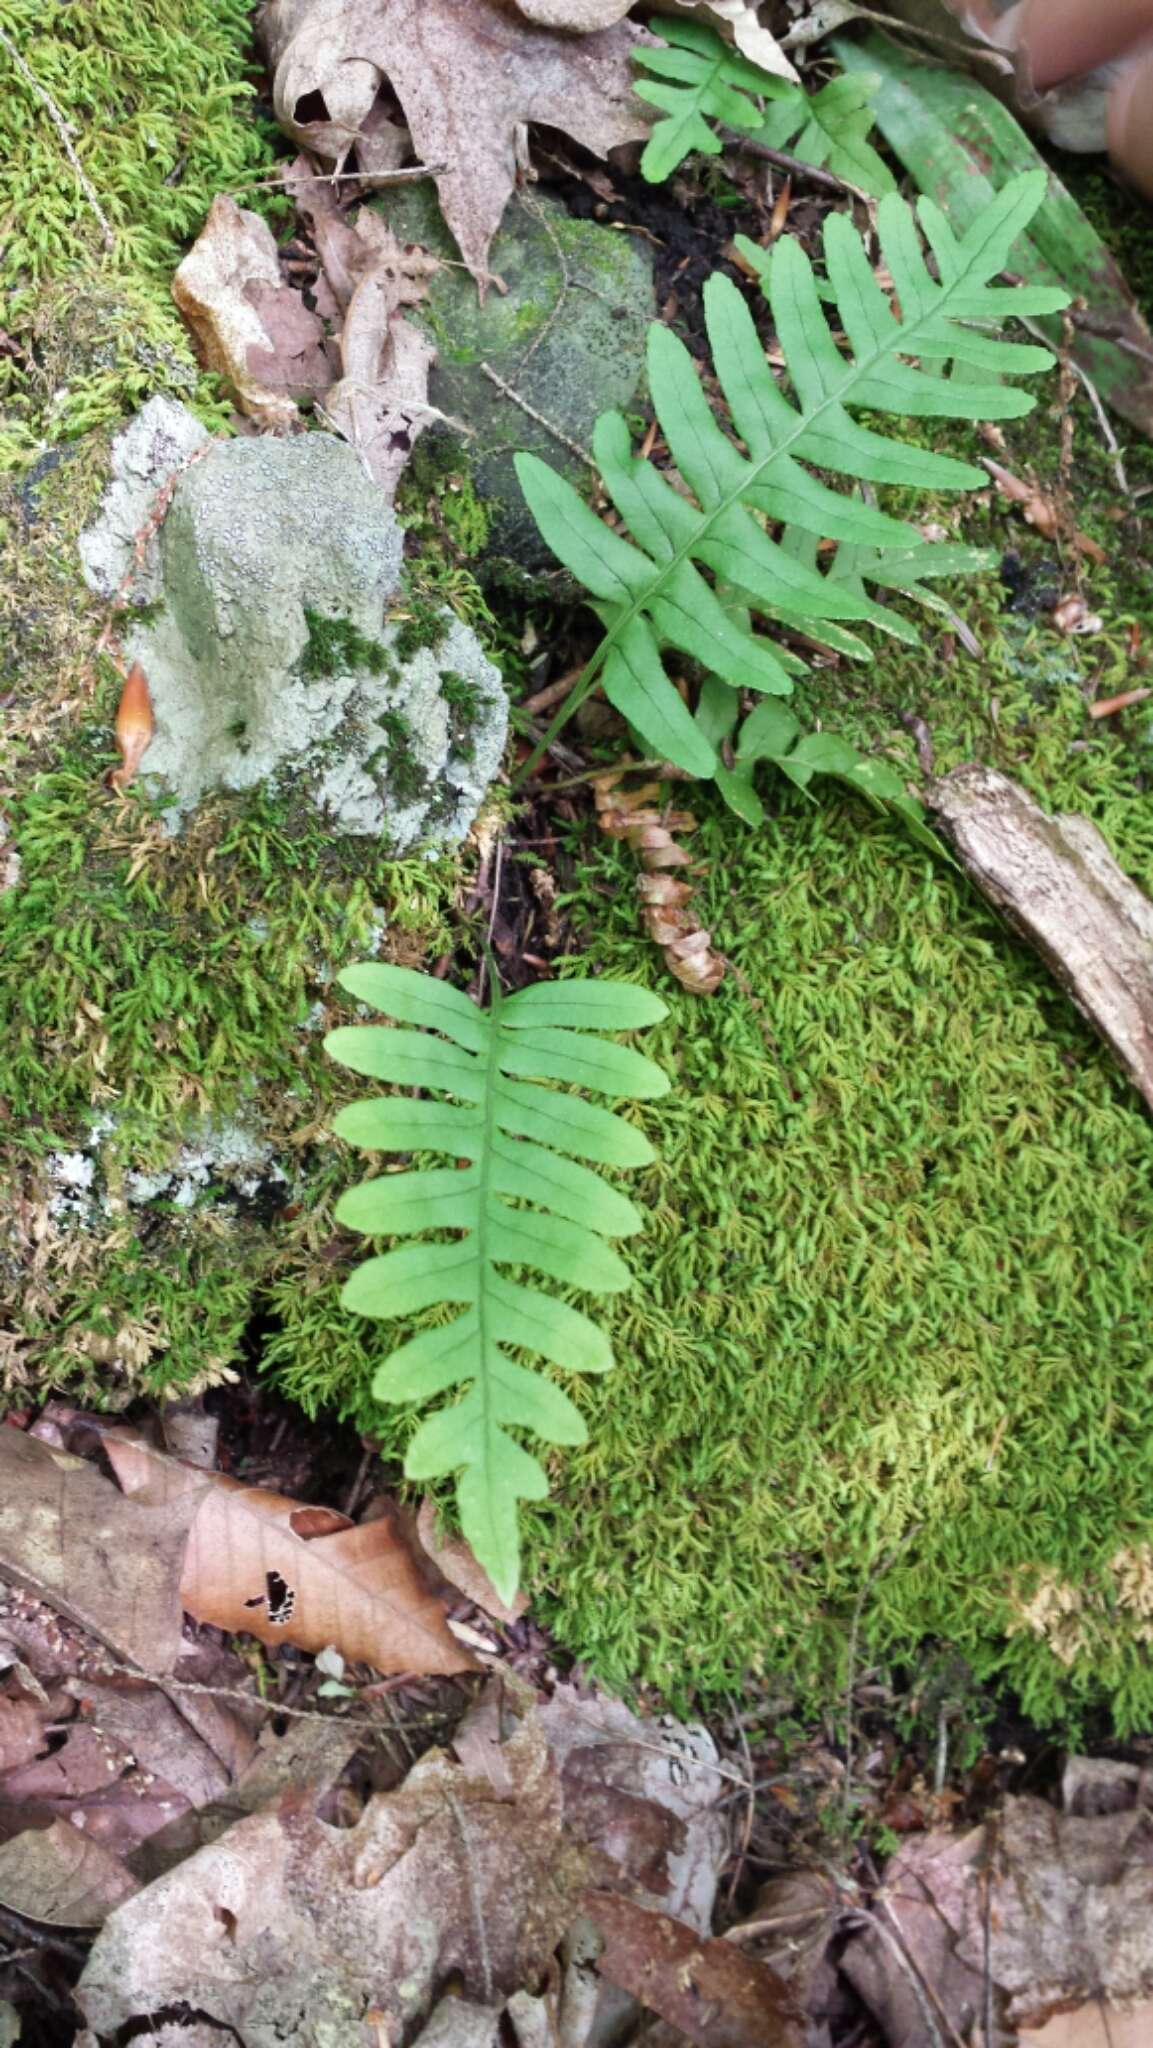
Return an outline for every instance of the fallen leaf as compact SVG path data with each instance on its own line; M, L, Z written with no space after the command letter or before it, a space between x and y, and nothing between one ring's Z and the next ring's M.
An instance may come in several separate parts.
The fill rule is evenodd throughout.
M49 1827L28 1831L0 1846L0 1900L30 1919L52 1925L79 1927L99 1926L114 1909L139 1891L139 1884L119 1858L63 1820L55 1820Z
M305 148L339 164L357 147L385 79L400 102L419 159L434 166L441 210L483 295L488 282L487 255L516 177L518 129L529 120L559 128L598 155L647 133L648 120L632 93L631 51L648 33L626 21L581 37L538 26L493 0L339 0L268 0L260 22L273 73L273 97L279 123ZM319 94L325 113L311 118Z
M403 317L403 308L423 298L428 277L440 266L422 250L406 251L386 225L370 213L378 228L373 263L356 284L346 310L340 337L342 375L324 399L324 415L329 424L356 449L390 504L417 437L439 414L428 402L428 375L437 353L431 341Z
M44 1729L44 1714L34 1700L16 1700L0 1697L0 1774L13 1770L37 1757L47 1745L48 1737Z
M324 325L281 275L275 240L265 221L224 194L214 198L203 230L175 273L172 288L175 301L190 328L203 365L226 378L241 411L265 428L283 430L299 423L298 399L312 399L329 388L334 373L324 349Z
M982 466L986 468L1005 497L1021 505L1024 519L1046 538L1057 540L1069 539L1079 552L1099 564L1104 564L1107 558L1105 551L1097 542L1077 529L1069 529L1068 522L1062 519L1056 501L1043 491L1035 481L1025 482L1014 475L1002 465L988 458L982 458Z
M787 1984L772 1968L721 1938L703 1936L683 1922L612 1893L587 1893L585 1906L604 1943L597 1967L605 1978L634 1997L701 2048L806 2048L803 2015Z
M583 1697L574 1686L561 1683L537 1714L561 1774L567 1821L582 1842L613 1866L612 1884L628 1889L639 1902L662 1907L702 1933L711 1929L719 1878L730 1849L731 1831L724 1800L731 1788L720 1770L716 1747L706 1728L681 1724L667 1716L644 1720L613 1697Z
M334 1510L307 1505L265 1489L248 1487L221 1474L208 1474L166 1457L132 1434L108 1431L103 1446L129 1499L154 1504L192 1501L193 1509L180 1585L182 1603L196 1619L226 1630L246 1630L268 1645L290 1642L313 1653L332 1643L347 1661L364 1661L383 1673L454 1674L477 1668L447 1627L443 1602L430 1591L394 1516L356 1525Z
M153 736L154 722L147 676L139 662L134 662L128 671L118 705L114 729L116 741L121 757L119 766L109 773L108 786L122 792L134 779L141 760Z
M1139 686L1106 699L1096 700L1088 706L1090 718L1096 720L1112 715L1146 700L1153 695L1153 689L1149 686Z
M526 1612L529 1602L525 1593L518 1593L510 1604L502 1600L468 1544L460 1534L442 1534L438 1528L438 1508L430 1496L422 1501L417 1520L417 1533L421 1546L438 1572L477 1606L494 1619L506 1625L514 1623Z
M44 1600L147 1674L170 1672L180 1647L182 1619L179 1586L187 1535L196 1504L194 1496L159 1503L129 1500L90 1463L33 1439L14 1427L0 1429L0 1574Z
M1145 2000L1137 2007L1122 2009L1100 1999L1094 1999L1069 2012L1058 2014L1039 2029L1025 2028L1017 2035L1017 2048L1148 2048L1153 2038L1153 2000Z
M798 82L798 73L780 43L761 22L756 0L655 0L656 13L689 14L705 21L725 34L748 60L773 75Z
M234 2029L247 2048L314 2048L320 2040L351 2041L349 2015L375 2010L382 2040L410 2040L448 1982L456 1979L464 1999L486 2006L541 1978L578 1905L586 1879L584 1856L565 1838L559 1777L535 1715L514 1721L504 1748L510 1793L504 1797L438 1752L420 1760L397 1791L373 1796L353 1828L330 1827L292 1797L238 1824L111 1916L98 1938L76 1994L90 2026L102 2038L178 2001Z
M1111 2009L1149 1996L1153 1983L1153 1817L1146 1808L1092 1815L1059 1812L1043 1800L1011 1796L991 1821L960 1838L937 1833L911 1839L886 1866L881 1897L885 1919L923 1981L932 1985L939 2008L962 2039L981 2017L987 1980L997 1992L997 2009L1015 2034L1017 2027L1040 2029L1065 2010L1103 1999ZM894 2048L919 2035L918 2017L906 1973L894 1971L882 1945L868 1931L853 1936L839 1964L871 2008ZM1075 2048L1104 2047L1103 2037L1082 2034Z

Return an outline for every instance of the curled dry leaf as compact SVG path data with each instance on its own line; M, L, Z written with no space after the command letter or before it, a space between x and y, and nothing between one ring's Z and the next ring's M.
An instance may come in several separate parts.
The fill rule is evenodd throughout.
M612 837L624 839L639 855L645 872L636 880L645 924L654 942L662 947L670 971L691 994L713 993L725 976L725 961L712 945L711 936L689 907L694 892L691 884L675 877L667 870L691 865L691 856L678 844L673 834L696 830L693 814L653 808L651 800L660 796L660 785L652 782L628 793L619 787L623 769L592 779L599 826Z
M223 194L214 199L202 232L173 277L173 297L190 328L203 365L226 378L241 411L266 429L288 429L299 423L298 399L312 399L332 383L332 370L324 350L324 325L282 277L274 237L262 219Z
M29 1919L51 1925L70 1927L98 1927L115 1908L140 1891L138 1883L121 1859L65 1821L57 1819L46 1828L30 1829L0 1846L0 1900Z
M364 1661L383 1673L453 1674L477 1668L448 1629L443 1602L430 1590L394 1516L358 1525L332 1509L309 1506L265 1489L247 1487L220 1474L208 1474L167 1458L138 1437L110 1430L103 1444L118 1479L131 1499L156 1504L192 1498L196 1501L179 1588L185 1608L197 1619L227 1630L245 1630L269 1645L287 1642L314 1652L333 1644L347 1662Z
M806 2048L804 2017L787 1983L768 1965L722 1939L700 1934L684 1922L614 1894L589 1892L585 1908L605 1943L597 1966L602 1976L633 1996L700 2048Z
M419 160L439 167L436 182L442 213L484 294L488 252L516 177L518 132L526 121L543 122L562 130L597 154L648 134L648 117L632 93L631 49L648 33L625 20L581 37L537 25L500 0L267 0L260 25L273 71L274 104L282 127L307 149L340 164L361 141L386 79L403 110ZM318 95L325 111L314 118Z
M1063 519L1056 501L1042 490L1035 480L1023 481L999 463L989 458L982 458L982 466L986 468L1003 495L1012 502L1020 505L1025 520L1046 538L1057 541L1068 540L1087 558L1102 565L1107 559L1105 551L1098 543Z
M448 1981L458 1980L465 1999L488 2005L543 1977L555 1947L574 1918L587 1877L584 1854L567 1839L558 1774L536 1717L505 1714L505 1784L501 1792L436 1751L420 1761L396 1791L372 1796L356 1826L335 1829L316 1818L309 1804L290 1798L239 1822L112 1917L96 1943L76 1996L100 2038L177 2002L211 2013L250 2048L315 2048L318 2041L367 2041L370 2030L348 2019L374 2008L381 2040L411 2040Z
M92 1464L27 1436L15 1427L0 1427L0 1574L58 1610L143 1671L163 1674L170 1671L179 1651L182 1625L179 1580L195 1496L158 1503L126 1499Z
M48 1744L48 1737L44 1727L45 1717L40 1706L34 1700L0 1697L0 1773L6 1773L27 1763L39 1755Z
M688 14L704 21L730 39L748 60L773 75L797 82L798 73L780 43L761 22L756 0L655 0L655 12Z
M487 1573L478 1562L470 1546L459 1533L441 1532L438 1528L438 1509L431 1497L426 1497L421 1504L417 1520L417 1534L422 1548L438 1572L486 1614L506 1625L514 1623L526 1612L529 1603L525 1593L518 1593L511 1603L504 1601L496 1591Z
M406 250L378 216L362 213L357 224L374 224L370 240L358 236L369 263L347 302L341 338L342 376L323 402L326 419L357 451L390 503L417 437L437 414L428 401L428 374L437 352L425 335L403 318L403 309L423 298L430 275L439 267L435 259L419 248ZM350 280L345 249L341 284Z
M150 693L146 674L140 663L134 662L128 671L117 709L114 732L121 759L119 766L111 771L108 777L108 786L122 793L134 780L142 758L153 736L154 722Z

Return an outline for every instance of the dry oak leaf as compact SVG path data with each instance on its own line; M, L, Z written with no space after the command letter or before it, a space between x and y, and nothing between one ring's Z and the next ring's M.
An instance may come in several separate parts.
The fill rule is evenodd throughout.
M416 1530L421 1547L437 1571L454 1587L484 1612L503 1625L513 1625L528 1610L528 1596L519 1591L511 1603L503 1601L462 1535L438 1527L438 1506L431 1497L425 1497L418 1512Z
M597 1964L601 1976L630 1994L700 2048L805 2048L804 2016L785 1980L771 1967L720 1938L700 1934L688 1924L613 1893L589 1891L584 1908L605 1943Z
M347 1662L365 1662L384 1674L411 1673L450 1675L478 1668L448 1628L444 1605L429 1588L393 1516L357 1525L337 1512L199 1470L164 1456L131 1432L108 1431L103 1444L120 1484L132 1500L158 1504L193 1497L196 1501L179 1589L185 1609L198 1620L229 1631L246 1630L268 1645L289 1642L312 1653L333 1644Z
M304 147L339 164L357 146L386 79L400 104L419 160L434 166L441 211L483 295L488 280L487 257L517 175L519 131L528 120L557 127L597 154L648 134L649 116L632 92L631 50L652 37L629 21L580 37L532 24L507 0L266 0L260 24L273 72L274 103L281 126ZM310 117L319 93L325 117Z
M332 1827L293 1795L236 1824L111 1917L97 1941L76 1994L91 2027L104 2039L143 2015L180 2001L233 2028L247 2048L315 2048L318 2042L410 2041L448 1982L458 1979L464 1998L489 2005L544 1975L555 1947L576 1915L587 1876L585 1856L567 1837L558 1775L536 1716L505 1715L506 1791L500 1792L435 1750L421 1759L397 1790L371 1797L354 1827ZM375 2008L379 2035L361 2016Z
M379 217L369 214L361 217L374 224L375 234L365 250L374 252L347 305L340 340L342 375L324 400L324 417L357 452L390 504L417 436L438 414L428 401L428 374L437 353L428 338L404 318L402 308L423 298L428 278L440 265L421 248L406 250Z
M48 1735L44 1728L44 1715L39 1705L31 1699L14 1699L0 1696L0 1775L16 1770L35 1759L48 1745Z
M240 207L225 194L214 198L203 230L173 277L173 298L190 328L202 365L226 378L240 410L266 429L288 429L299 422L297 399L312 399L332 385L333 373L324 349L324 325L283 278L273 235L259 215Z
M188 1528L196 1504L192 1496L160 1502L128 1500L94 1465L8 1426L0 1427L0 1574L46 1602L148 1674L168 1674L179 1652L182 1622L179 1582Z
M140 1891L139 1883L119 1857L62 1819L55 1819L49 1827L28 1830L0 1846L0 1901L28 1918L46 1924L73 1927L99 1926L110 1912Z

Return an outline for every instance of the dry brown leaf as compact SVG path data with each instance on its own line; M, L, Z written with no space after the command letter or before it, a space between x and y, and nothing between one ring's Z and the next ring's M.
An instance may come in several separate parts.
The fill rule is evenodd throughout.
M114 728L116 741L121 757L119 766L109 773L108 786L122 792L134 779L142 758L153 736L154 722L150 693L146 674L139 662L134 662L128 671L118 705Z
M378 216L362 213L361 220L374 223L375 233L364 250L374 249L371 264L357 282L346 309L340 340L342 375L324 400L325 418L357 451L390 503L417 436L438 415L428 402L428 374L437 353L428 338L404 318L402 309L423 297L429 276L439 267L436 260L421 249L406 250Z
M58 1926L77 1927L99 1926L110 1912L140 1891L138 1882L118 1857L63 1820L54 1820L49 1827L30 1830L0 1846L0 1900L32 1920Z
M193 1496L158 1504L129 1500L91 1464L9 1427L0 1427L0 1573L51 1605L145 1672L161 1675L170 1671L180 1648L182 1618L179 1585L188 1529L196 1505Z
M1024 519L1046 538L1060 541L1068 538L1080 553L1099 564L1104 564L1107 558L1104 549L1090 537L1071 527L1068 519L1063 519L1057 502L1042 490L1035 480L1023 481L998 462L982 457L982 466L986 468L1001 492L1010 501L1021 505Z
M584 1697L573 1685L561 1683L538 1714L561 1777L568 1825L598 1858L597 1882L626 1892L640 1903L664 1908L702 1934L711 1930L720 1873L727 1859L732 1838L725 1798L730 1788L719 1772L717 1747L704 1727L680 1725L669 1717L645 1721L613 1697Z
M383 1673L453 1674L477 1668L447 1627L444 1604L430 1591L394 1516L358 1525L334 1510L306 1505L266 1489L247 1487L221 1474L207 1474L163 1456L140 1437L109 1430L104 1439L108 1459L130 1499L158 1503L192 1499L194 1507L180 1585L182 1603L195 1618L226 1630L244 1630L270 1645L288 1642L314 1652L333 1644L348 1662L364 1661Z
M541 1978L578 1905L586 1879L584 1856L565 1837L559 1780L537 1719L531 1713L519 1722L506 1710L506 1797L436 1751L420 1761L397 1791L372 1797L355 1827L334 1829L291 1798L238 1824L112 1916L98 1939L76 1995L91 2027L103 2039L145 2014L180 2001L233 2028L249 2048L315 2048L318 2041L362 2039L348 2016L375 2009L382 2041L411 2040L446 1983L458 1978L464 1998L488 2005Z
M421 1546L439 1573L478 1607L494 1619L506 1625L514 1623L526 1612L529 1604L527 1596L521 1591L510 1604L502 1600L468 1544L460 1534L442 1533L437 1527L438 1509L430 1496L422 1501L417 1520L417 1533Z
M962 1837L934 1833L910 1839L886 1867L882 1896L885 1918L962 2039L981 2013L989 1978L1011 2025L1040 2028L1060 2011L1098 1998L1125 2006L1153 1992L1153 1817L1146 1808L1100 1814L1060 1813L1040 1798L1008 1798L1000 1815ZM894 2048L917 2035L917 2014L907 1977L893 1970L882 1945L867 1932L852 1940L839 1964L875 2013Z
M0 1774L17 1769L38 1756L48 1743L48 1737L44 1729L44 1712L34 1700L2 1697L0 1701ZM0 1787L0 1799L4 1791Z
M671 972L691 994L711 994L725 977L725 961L712 945L711 935L688 907L694 893L692 884L677 879L667 870L691 865L691 856L677 844L674 834L695 831L697 822L691 813L652 808L652 800L660 796L660 785L652 782L630 792L619 787L624 771L619 769L593 778L592 785L599 826L611 836L623 839L638 852L645 872L636 879L646 927L655 943L661 946Z
M586 1895L586 1910L605 1943L597 1964L601 1975L634 1997L701 2048L806 2048L803 2016L788 1985L772 1968L719 1937L702 1936L684 1922L611 1893L593 1892Z
M332 383L332 368L324 351L324 325L283 278L272 232L258 215L242 208L225 194L213 200L204 228L173 277L173 296L192 332L202 364L226 378L241 411L266 428L283 430L299 423L298 399L312 399Z
M1153 2039L1153 2000L1143 2001L1139 2006L1124 2010L1100 2000L1092 2000L1073 2011L1056 2015L1039 2029L1023 2029L1017 2037L1017 2048L1148 2048Z
M274 76L274 101L280 125L304 147L339 164L357 147L385 79L401 104L420 161L447 167L435 175L442 213L483 293L488 280L487 255L516 178L518 132L528 120L556 126L597 154L648 134L648 117L632 93L631 51L648 33L626 21L582 37L536 26L497 0L267 0L260 22ZM316 94L323 100L324 116L311 119Z
M724 34L749 60L771 74L794 81L798 81L798 73L779 42L761 22L756 0L653 0L656 13L688 14L704 21Z

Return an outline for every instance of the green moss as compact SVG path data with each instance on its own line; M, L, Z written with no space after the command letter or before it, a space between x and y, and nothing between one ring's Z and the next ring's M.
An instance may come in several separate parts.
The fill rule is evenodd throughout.
M443 606L415 589L406 595L402 609L394 615L399 622L392 649L400 662L408 661L418 652L426 649L434 651L442 644L450 629L450 621L445 615Z
M388 651L383 645L362 634L348 619L333 618L306 607L304 613L308 637L300 659L300 672L306 680L318 680L336 675L363 672L381 674L392 665Z
M0 461L34 453L41 438L67 439L116 418L159 389L195 398L200 411L221 425L227 415L214 379L199 377L182 323L170 299L171 275L218 191L239 191L245 203L260 204L260 195L243 189L266 173L272 153L271 131L252 115L247 75L252 25L246 0L87 0L0 0L0 25L71 125L75 150L113 235L110 248L62 150L59 134L41 99L4 55L6 142L0 177L0 212L7 226L0 275L0 324L19 346L0 363L0 395L6 415Z
M385 757L387 780L391 793L402 802L415 801L427 792L429 779L415 752L411 725L405 716L395 708L378 715L376 722L385 733L388 743Z
M1153 1126L1123 1077L1046 972L954 871L826 783L813 804L767 777L768 825L750 833L694 791L697 910L742 977L696 1001L678 991L638 924L633 857L583 831L568 908L579 964L652 984L671 1002L670 1023L645 1041L677 1082L669 1101L640 1112L662 1162L633 1186L651 1222L628 1249L638 1286L610 1310L618 1368L604 1380L569 1381L590 1425L588 1446L555 1458L552 1499L530 1521L528 1579L559 1640L612 1684L648 1683L674 1699L715 1695L761 1673L807 1708L841 1697L858 1604L857 1669L965 1668L976 1683L1013 1687L1037 1720L1068 1726L1103 1704L1121 1729L1147 1725L1153 1710L1153 1423L1148 1246L1153 1236ZM945 591L981 646L970 656L948 622L922 613L923 648L880 647L873 667L816 667L797 689L807 712L921 780L904 713L926 721L940 770L979 757L1020 778L1048 807L1082 810L1097 821L1136 880L1153 889L1153 753L1141 711L1095 725L1085 701L1136 681L1128 621L1151 628L1142 532L1117 522L1117 491L1091 415L1078 407L1074 462L1078 521L1107 546L1107 564L1088 568L1084 594L1107 628L1084 641L1059 639L1045 618L1007 613L995 578ZM391 1448L404 1445L413 1419L371 1402L370 1373L397 1333L332 1318L337 1281L298 1243L275 1287L283 1384L310 1405L333 1400ZM1064 588L1077 571L994 499L964 502L964 538L1018 547L1025 569ZM1045 415L1012 431L1003 461L1051 488L1058 478L1055 425ZM920 517L957 519L960 508L920 503ZM1139 483L1148 457L1126 451Z

